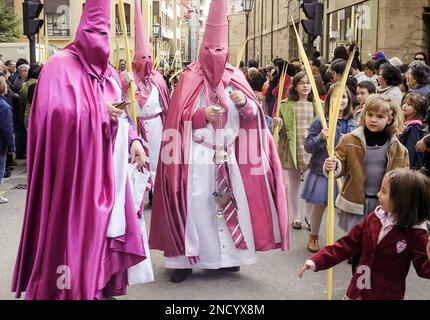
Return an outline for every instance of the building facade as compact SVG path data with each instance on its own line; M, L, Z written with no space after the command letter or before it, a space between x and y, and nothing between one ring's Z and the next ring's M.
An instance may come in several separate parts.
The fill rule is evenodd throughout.
M207 17L210 0L183 0L184 8L184 25L182 29L182 35L183 43L187 44L184 49L184 62L190 63L196 61L198 58L198 54L205 27L205 24Z
M153 0L153 13L154 21L161 25L161 33L158 37L159 44L158 47L162 49L159 53L170 61L168 62L172 62L174 57L178 51L181 52L182 45L181 44L181 31L183 11L181 1L173 0Z
M405 62L410 62L416 52L420 51L429 52L430 24L430 0L324 0L324 28L323 36L314 41L314 49L321 51L322 55L330 59L335 47L340 44L358 43L362 61L368 61L370 53L383 50L388 57L398 57ZM240 50L247 37L248 39L248 57L259 61L262 66L269 64L272 59L278 56L288 59L298 56L298 49L291 19L292 18L298 29L306 49L308 39L300 23L300 19L306 19L300 7L300 2L296 0L254 0L254 6L248 17L248 38L246 34L246 15L241 9L238 1L232 0L230 5L236 7L230 12L229 21L229 35L230 63L235 64Z
M388 57L398 56L403 62L409 62L417 51L429 52L430 28L430 0L324 0L324 34L314 42L314 47L330 60L335 47L340 44L358 43L362 60L366 61L371 53L379 50L385 52ZM248 59L257 59L262 66L269 64L274 57L292 58L298 56L298 50L291 19L293 19L306 47L307 41L299 20L305 18L297 0L254 0L253 9L247 17L243 11L242 0L229 0L229 35L230 63L235 64L246 39L248 39ZM196 60L203 33L210 0L141 0L141 5L150 39L154 49L163 49L162 54L170 61L179 54L183 61L191 62ZM81 16L84 0L44 0L46 26L49 44L61 49L73 40ZM111 62L115 65L119 59L125 56L124 43L122 37L122 31L118 23L118 1L113 0L112 13L111 54ZM130 28L134 23L134 0L124 0L127 26L131 52L134 46L134 28ZM15 5L17 16L22 19L22 0L8 0ZM38 40L42 48L45 40L44 30L41 30ZM154 34L153 27L158 22L161 26L161 34ZM20 42L28 42L23 35Z
M171 63L175 56L180 56L186 51L182 44L182 26L185 8L182 0L140 0L143 14L149 38L152 44L155 58L159 53ZM44 13L41 14L40 19L45 19L46 29L49 44L62 49L73 40L81 17L83 6L86 0L44 0ZM125 47L123 39L123 32L120 25L119 19L118 0L112 1L111 15L112 19L111 24L111 63L117 66L118 60L125 57ZM126 18L127 32L131 54L133 55L134 49L134 0L123 0ZM15 7L15 11L18 17L22 19L22 0L13 0ZM45 30L41 30L38 40L42 46L45 40ZM155 34L154 24L158 23L161 27L161 32ZM29 41L23 36L21 42ZM157 48L161 52L155 52Z
M417 51L429 52L430 23L428 19L430 0L370 0L366 1L348 0L331 0L325 2L325 27L324 50L326 55L330 56L337 44L358 43L363 61L368 60L371 53L375 51L383 51L389 58L397 57L406 63L410 62Z
M289 58L298 56L298 49L295 36L292 25L291 17L292 17L306 45L306 37L303 36L303 32L299 22L304 16L299 7L299 1L295 0L254 0L253 10L249 14L247 19L242 7L237 8L237 2L235 2L235 8L236 12L232 12L229 18L229 28L230 62L235 64L240 50L248 38L248 59L255 59L263 66L270 64L273 58L277 57ZM248 23L248 37L246 37L246 26ZM245 60L246 52L241 59ZM319 45L318 40L315 44Z

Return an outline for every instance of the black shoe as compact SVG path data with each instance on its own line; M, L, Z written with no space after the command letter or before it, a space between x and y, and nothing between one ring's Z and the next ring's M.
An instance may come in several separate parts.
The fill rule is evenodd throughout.
M192 269L175 269L171 276L171 282L178 283L183 282L188 276L192 274Z
M5 171L4 176L3 174L3 178L9 178L11 175L11 171Z
M240 270L240 266L235 266L233 267L221 268L221 270L229 272L239 272Z

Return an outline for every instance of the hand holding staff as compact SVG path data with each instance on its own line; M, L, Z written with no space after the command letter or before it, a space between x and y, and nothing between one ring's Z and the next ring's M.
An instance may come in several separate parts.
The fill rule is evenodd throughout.
M346 87L346 84L356 49L356 46L351 54L345 70L339 87L335 91L332 101L332 105L330 108L329 130L327 143L329 156L330 159L335 159L335 141L336 129L342 97ZM334 179L335 181L334 171L329 171L328 188L328 199L327 222L327 245L332 245L334 241ZM332 300L332 269L328 269L328 299Z

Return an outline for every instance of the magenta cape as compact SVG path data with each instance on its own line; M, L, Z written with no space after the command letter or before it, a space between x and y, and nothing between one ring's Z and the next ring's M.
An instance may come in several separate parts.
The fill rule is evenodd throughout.
M117 95L109 77L114 71L109 66L101 84L87 73L75 53L67 49L50 59L44 67L39 79L31 112L28 142L28 185L25 214L20 244L13 277L12 290L18 298L24 290L26 299L102 299L104 295L124 295L127 282L127 269L145 259L142 238L128 187L128 194L125 206L127 227L125 236L109 240L106 235L114 198L113 148L115 129L111 125L104 101L114 99Z
M190 126L184 126L184 122L192 120L193 112L197 102L205 87L203 75L198 62L188 67L182 75L172 98L164 129L163 138L155 185L149 241L150 248L164 251L164 256L171 257L184 255L185 249L185 234L187 210L187 184L188 164L186 153L192 132ZM289 248L287 202L281 165L271 133L263 135L267 138L267 148L261 149L260 140L255 150L263 150L263 158L268 161L269 169L266 175L250 175L251 167L260 167L261 163L251 165L249 161L239 165L249 204L256 250L263 251L278 248L285 250ZM241 71L227 64L223 79L225 86L229 84L241 91L250 99L258 104L254 94ZM178 130L181 140L180 145L174 147L180 152L179 160L174 163L168 164L163 163L161 154L168 143L164 134L169 129ZM272 217L265 178L267 177L278 214L281 236L281 243L275 243ZM260 129L258 126L258 117L251 121L240 121L240 128L246 130L258 128L259 133L268 132L264 114L259 106ZM195 262L198 257L190 257L190 262ZM236 153L240 143L236 142Z

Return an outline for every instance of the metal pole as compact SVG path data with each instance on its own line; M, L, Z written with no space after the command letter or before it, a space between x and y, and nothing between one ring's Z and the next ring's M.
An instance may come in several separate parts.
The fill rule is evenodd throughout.
M249 30L248 22L249 18L249 12L246 12L246 32L245 41L247 41L246 43L245 54L245 66L249 65L248 64L248 40L247 42Z
M155 57L159 57L158 54L158 45L157 47L158 42L158 38L159 37L155 38Z
M27 37L29 40L30 65L31 65L35 64L36 60L35 47L35 37L34 35L28 36L27 34ZM25 2L31 2L31 0L25 0Z
M308 57L312 57L311 56L313 52L313 45L314 37L312 35L308 35L308 42L307 53Z
M35 41L35 37L34 35L30 35L32 36L28 37L29 41L30 59L30 65L34 65L36 62L36 54Z
M192 60L192 44L193 46L192 39L192 30L190 22L188 25L188 53L187 62L191 62Z

